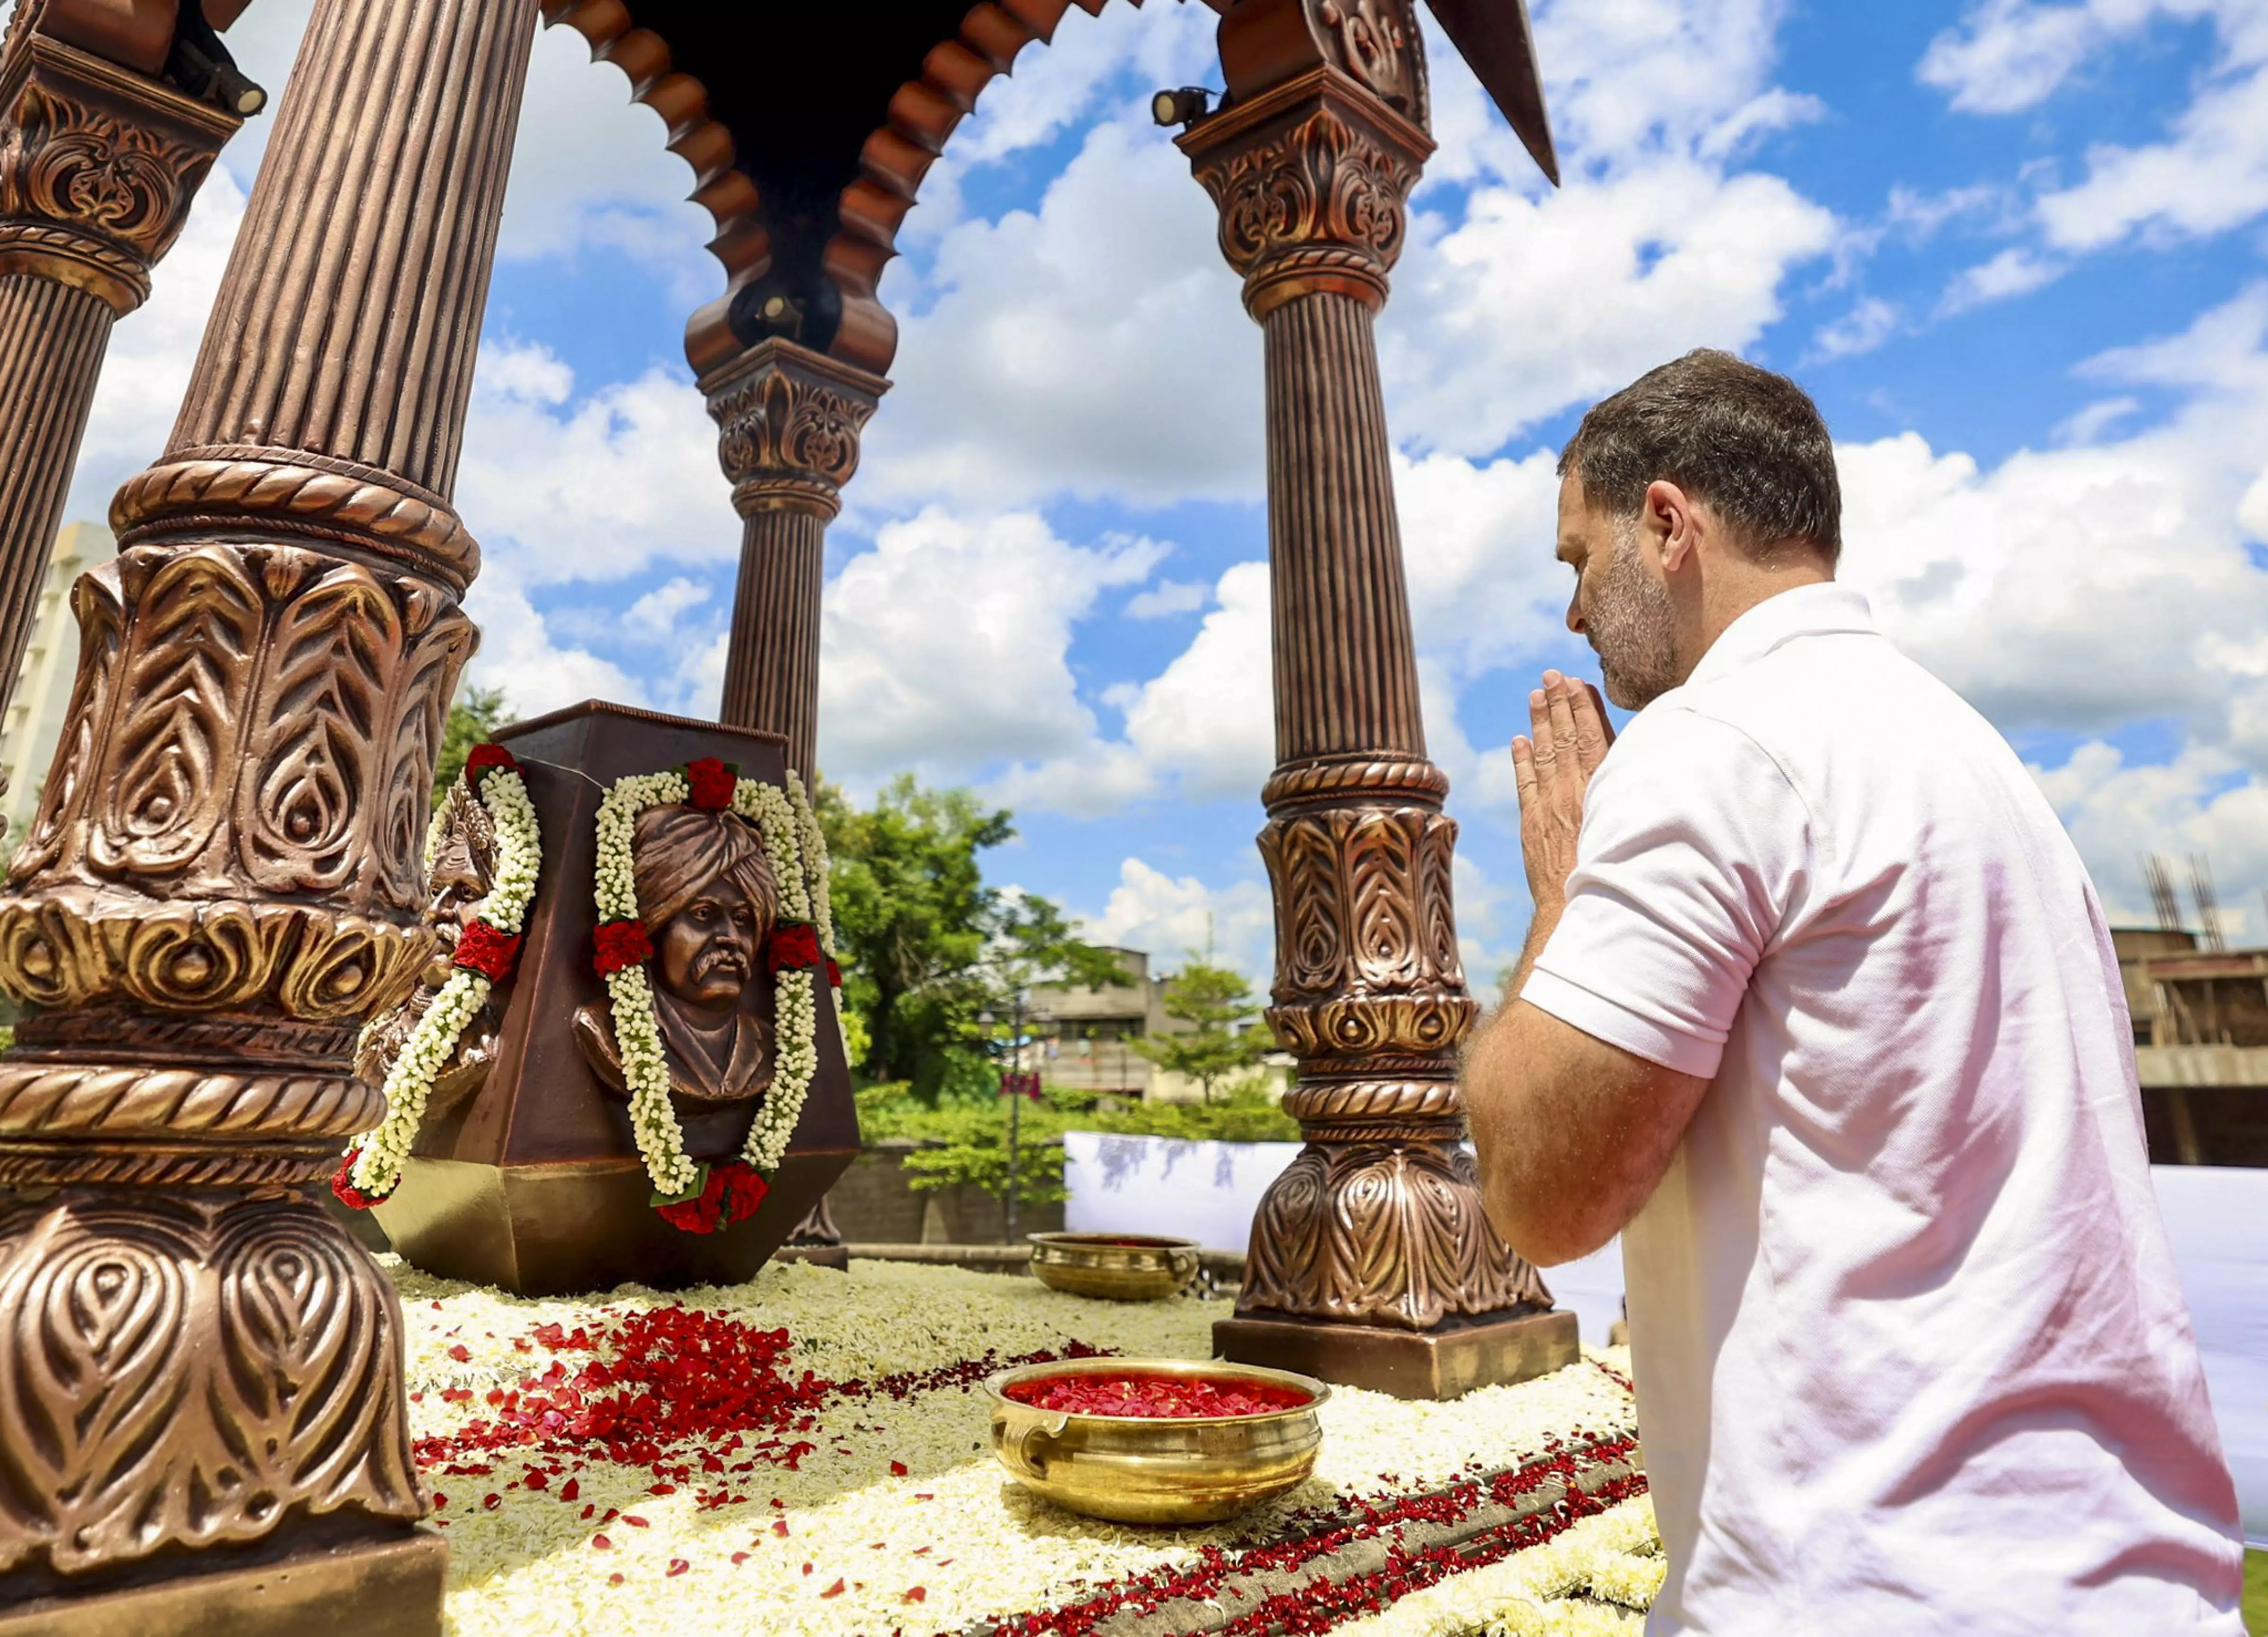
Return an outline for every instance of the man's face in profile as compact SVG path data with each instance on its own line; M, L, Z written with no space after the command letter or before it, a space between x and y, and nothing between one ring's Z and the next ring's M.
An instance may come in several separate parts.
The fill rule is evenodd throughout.
M753 977L758 932L756 910L743 891L727 881L718 881L699 893L662 927L654 945L664 988L703 1011L726 1012L738 1007L743 989Z
M1565 617L1568 629L1587 638L1599 657L1604 691L1611 704L1629 711L1641 708L1683 681L1676 661L1675 607L1667 586L1652 572L1642 549L1639 517L1616 518L1590 504L1576 471L1562 479L1558 505L1557 557L1575 571L1576 583Z

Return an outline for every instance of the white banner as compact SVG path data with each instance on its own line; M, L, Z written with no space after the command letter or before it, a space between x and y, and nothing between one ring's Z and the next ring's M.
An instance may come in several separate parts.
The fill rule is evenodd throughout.
M2252 1545L2268 1548L2268 1170L2162 1165L2153 1169L2179 1279L2191 1313L2216 1418L2235 1480L2246 1537Z
M2198 1167L2154 1167L2178 1277L2191 1309L2223 1442L2236 1479L2246 1534L2256 1545L2268 1545L2268 1170ZM1153 1233L1196 1239L1209 1249L1241 1251L1248 1247L1252 1219L1262 1195L1300 1149L1297 1142L1233 1144L1071 1132L1065 1139L1066 1227L1074 1231ZM1584 1341L1601 1345L1623 1304L1619 1241L1585 1258L1544 1272L1557 1304L1578 1313Z
M1073 1132L1064 1135L1066 1200L1065 1226L1068 1231L1160 1235L1195 1239L1207 1249L1243 1252L1248 1245L1251 1222L1261 1197L1303 1147L1298 1142L1227 1143Z

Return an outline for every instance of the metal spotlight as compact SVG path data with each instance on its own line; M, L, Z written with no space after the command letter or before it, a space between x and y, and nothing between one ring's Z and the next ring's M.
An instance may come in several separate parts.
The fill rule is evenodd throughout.
M1204 117L1211 109L1211 93L1201 86L1158 91L1153 96L1151 107L1154 122L1162 127L1188 126Z

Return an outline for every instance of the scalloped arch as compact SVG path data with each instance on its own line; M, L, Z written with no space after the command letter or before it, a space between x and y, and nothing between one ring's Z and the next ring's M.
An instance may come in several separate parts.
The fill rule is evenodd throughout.
M878 374L886 374L895 355L898 328L876 293L882 271L896 253L895 233L917 200L921 182L954 130L993 79L1009 72L1017 55L1034 41L1046 44L1071 5L1097 15L1109 0L980 0L965 15L957 32L928 52L920 77L905 82L890 101L886 121L868 136L860 153L860 175L841 195L837 228L824 249L821 266L843 298L843 315L830 350L835 357ZM1225 14L1233 0L1201 0L1210 10ZM688 354L695 350L696 337L688 334Z
M824 246L821 266L843 298L842 321L828 350L834 357L880 375L895 357L898 328L876 293L882 270L896 254L895 237L929 168L990 82L1008 71L1026 45L1048 42L1071 6L1096 15L1109 0L979 0L964 15L955 33L927 52L920 75L902 84L859 152L858 176L840 195L837 226ZM654 108L666 122L668 150L684 158L696 173L692 199L710 211L718 230L709 247L726 271L726 290L688 321L685 351L696 376L705 376L746 350L727 320L733 293L770 269L772 245L759 214L762 196L755 181L737 166L734 136L711 113L709 91L695 76L674 68L663 35L637 23L630 0L542 0L546 24L572 27L588 41L593 60L612 63L628 77L633 99ZM1226 13L1233 0L1199 0L1216 13Z
M687 161L696 181L690 198L709 211L718 229L708 247L726 269L728 290L762 274L770 262L770 236L757 217L762 196L753 179L736 166L735 142L729 129L711 115L707 88L693 75L674 69L668 43L653 30L638 26L626 0L543 0L541 11L546 25L571 26L588 41L593 61L611 63L627 75L633 100L654 108L666 123L667 149Z

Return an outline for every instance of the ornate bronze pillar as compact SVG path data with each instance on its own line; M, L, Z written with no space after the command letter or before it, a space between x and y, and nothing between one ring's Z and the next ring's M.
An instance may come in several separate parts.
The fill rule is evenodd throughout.
M78 582L81 660L61 750L0 902L0 984L30 1008L0 1072L0 1185L18 1191L0 1214L0 1608L59 1598L73 1629L438 1632L443 1558L409 1456L398 1301L369 1256L304 1191L381 1110L350 1060L362 1020L401 999L431 951L418 917L430 778L447 702L475 636L458 605L478 553L448 503L538 0L319 0L168 450L113 504L122 557Z
M827 525L840 512L840 490L857 469L861 431L890 382L787 340L774 338L761 343L700 383L720 428L719 457L744 522L743 549L730 630L726 673L719 719L729 726L779 733L788 740L787 764L815 789L818 773L815 750L824 538ZM836 1250L843 1243L823 1198L791 1235L791 1246Z
M814 782L824 534L840 511L840 490L857 468L861 431L888 381L784 339L765 340L700 383L720 428L720 460L744 522L743 549L731 629L720 721L732 726L779 733L787 738L789 767Z
M1465 992L1450 889L1455 824L1440 811L1448 781L1426 756L1373 325L1404 236L1405 201L1432 145L1425 129L1425 70L1414 22L1395 0L1242 0L1219 28L1229 100L1179 138L1220 210L1219 241L1265 334L1274 695L1278 766L1263 791L1270 821L1258 839L1274 889L1277 956L1270 1025L1300 1067L1285 1107L1300 1120L1307 1145L1259 1207L1236 1316L1215 1326L1223 1354L1407 1396L1438 1397L1556 1368L1575 1357L1573 1316L1547 1313L1549 1293L1488 1225L1465 1137L1457 1051L1479 1008Z
M0 56L0 711L5 711L23 657L113 323L148 298L151 269L180 234L196 190L240 119L136 70L58 40L43 30L57 18L20 4Z

